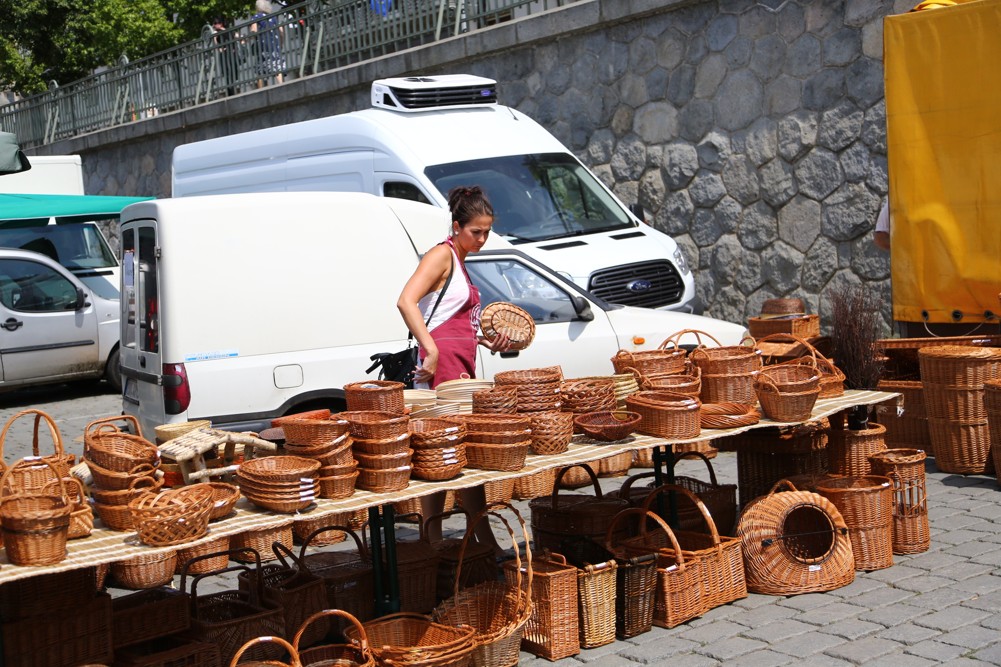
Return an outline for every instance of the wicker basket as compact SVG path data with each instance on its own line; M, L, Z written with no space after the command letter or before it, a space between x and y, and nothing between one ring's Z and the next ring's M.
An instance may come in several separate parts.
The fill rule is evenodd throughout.
M87 600L73 607L56 612L48 611L40 615L4 623L0 627L2 637L4 665L27 665L32 666L110 664L113 652L112 637L112 604L110 596L105 593L96 593Z
M573 379L563 381L560 386L560 396L562 404L562 410L578 414L582 413L616 409L616 399L614 391L614 382L609 378L602 379Z
M193 420L184 422L159 425L154 428L156 443L162 444L170 440L201 428L211 428L211 420ZM138 426L136 433L139 433Z
M521 350L527 348L533 340L536 332L535 322L531 315L523 309L513 304L505 302L492 302L481 311L480 320L480 326L484 337L491 342L501 333L508 335L510 343L508 350Z
M543 455L563 453L567 450L572 439L574 430L574 415L568 412L548 411L531 413L531 453Z
M624 451L616 454L599 459L596 463L596 473L599 478L610 478L619 477L627 475L629 470L632 466L635 454L631 451Z
M349 422L349 427L352 437L356 439L379 440L399 437L408 433L408 426L409 418L405 415L384 411L353 411L341 412L336 416Z
M562 369L558 366L539 368L497 372L494 377L495 384L498 386L511 385L518 385L559 382L563 379Z
M84 458L97 464L103 468L117 472L127 472L142 464L159 465L159 449L152 443L138 435L134 435L119 428L117 422L124 421L131 424L135 432L139 432L138 420L128 415L94 420L87 425L84 436Z
M862 430L838 429L832 429L829 434L828 443L828 471L833 474L850 477L864 477L872 474L869 457L886 449L883 438L886 428L879 424L869 424L869 428Z
M457 627L434 622L422 615L402 612L385 616L375 621L363 623L361 631L353 625L347 627L344 633L349 642L360 644L362 637L367 636L372 652L375 656L377 664L419 667L462 667L470 663L471 656L477 645L474 629L466 625Z
M299 515L293 521L293 538L294 544L301 545L306 538L317 529L333 525L347 525L348 513L337 513L335 514L326 514L314 517L310 514ZM318 534L313 538L312 543L315 547L326 546L343 542L347 536L342 530L328 530Z
M224 518L231 514L240 496L240 490L236 485L224 482L208 482L207 485L212 491L212 508L209 515L209 521L218 520Z
M317 667L322 665L328 667L376 667L375 659L370 647L367 634L359 620L349 613L336 609L325 609L313 614L306 619L296 633L292 642L293 646L298 653L301 662L304 667ZM322 636L326 634L316 622L326 618L343 619L353 630L354 640L347 644L317 644L301 649L301 644L314 632L318 630Z
M629 410L641 415L641 420L634 430L640 433L670 439L685 439L697 437L700 431L699 409L701 404L699 400L685 395L661 391L640 391L629 396L626 400Z
M119 649L114 652L114 667L174 667L179 664L188 667L220 667L219 649L213 644L188 639L182 635L154 639Z
M235 552L231 560L245 563L273 561L279 557L279 552L275 551L275 546L284 547L287 552L293 546L292 519L288 519L277 526L249 529L230 536L230 550Z
M661 343L656 350L632 351L620 349L611 360L615 373L620 375L631 371L627 369L634 369L644 376L679 373L684 371L687 352L669 338Z
M517 471L523 468L529 451L531 447L531 440L527 439L522 441L509 444L492 444L467 441L465 447L467 462L467 467L485 470L508 471Z
M990 436L990 444L991 458L996 475L1001 468L1001 380L989 380L985 384L984 402Z
M290 643L281 637L271 636L260 636L248 640L237 650L230 662L230 667L302 667L298 653ZM253 651L261 652L262 647L271 644L278 645L268 651L274 655L288 655L289 662L273 658L260 657L256 659L242 660L244 654Z
M603 562L586 564L577 570L578 584L578 609L581 647L589 649L613 643L616 638L617 578L617 563L614 558Z
M42 460L32 460L32 466L19 466L18 472L8 479L8 483L16 492L29 492L38 491L54 480L69 476L71 467L75 460L74 456L64 451L61 433L52 417L43 411L35 409L28 409L16 413L8 419L0 433L0 471L4 468L2 461L3 447L11 428L18 419L29 415L34 417L32 435L32 456ZM39 440L40 425L44 421L47 427L53 444L53 454L40 455Z
M700 412L700 426L704 429L727 429L756 424L760 419L760 414L753 405L737 403L703 403Z
M550 468L528 475L520 477L515 480L513 491L513 498L517 499L530 500L542 496L549 496L553 491L557 470L554 468Z
M925 467L926 453L916 449L888 449L869 456L874 474L889 477L893 483L893 515L892 546L894 554L912 554L926 552L930 545L930 533L928 512Z
M570 547L583 537L601 543L605 538L607 530L616 513L628 507L628 502L620 498L603 495L597 476L591 466L583 463L561 469L557 475L553 490L549 496L537 498L529 502L534 547L538 550L546 549L570 557L572 553ZM589 477L594 491L593 495L566 494L560 492L561 481L569 471L577 468L582 469ZM623 525L623 534L614 537L624 537L626 529Z
M439 602L451 596L455 587L456 577L461 574L460 586L465 587L497 579L498 569L494 556L492 546L478 542L468 512L459 506L429 517L425 521L425 532L430 534L428 527L435 522L442 522L447 516L461 515L465 517L466 523L465 534L470 532L471 536L463 551L463 540L459 538L445 538L431 543L437 555L438 569L436 580L436 597Z
M123 561L118 561L111 564L111 574L122 587L130 589L143 589L159 587L168 584L172 581L177 565L177 553L172 551L138 555Z
M459 424L451 420L440 418L416 418L409 421L410 445L414 450L433 449L452 447L463 442L467 432L464 424Z
M85 461L86 465L92 477L94 485L100 488L108 490L124 490L130 488L133 482L140 477L153 476L156 472L156 468L148 464L142 464L127 472L119 472L108 470L91 461Z
M701 560L701 600L704 611L747 597L747 589L739 539L720 534L710 512L699 498L685 487L674 484L665 484L652 491L645 500L642 509L649 512L661 493L676 493L685 498L686 504L694 505L702 516L703 524L699 531L678 530L673 533L677 542L685 553L686 560ZM651 542L645 531L645 524L641 524L640 536L636 539L646 546ZM659 543L660 549L671 548L667 543ZM625 544L632 543L626 539Z
M65 485L58 472L58 468L49 459L42 459L40 463L50 469L52 475L56 475L57 486L53 486L51 491L19 492L10 486L11 478L20 467L38 467L38 460L27 461L23 459L5 470L0 480L0 523L2 527L3 544L8 560L15 565L53 565L65 559L70 521L73 506L69 499Z
M765 318L766 317L748 317L748 328L750 335L756 339L776 334L789 334L804 338L810 338L820 335L820 319L818 315L801 315Z
M327 607L341 609L364 621L374 617L374 589L372 560L367 549L360 538L346 523L342 525L332 523L319 527L302 539L299 554L300 567L324 579L327 595ZM326 533L347 535L354 542L356 550L315 550L306 555L313 541Z
M434 620L450 625L468 625L474 628L476 645L473 655L473 664L479 667L510 667L518 664L522 631L531 614L532 566L528 532L520 515L510 504L491 504L473 520L473 524L487 516L497 517L507 530L512 541L515 557L516 582L511 584L494 581L488 581L460 590L462 555L471 538L468 531L460 548L460 564L453 596L436 607L433 613ZM497 511L502 508L512 514L521 529L521 537L525 546L523 560L515 532L506 519Z
M522 637L522 650L553 661L579 654L581 648L578 633L578 601L577 568L568 564L561 555L547 553L540 558L533 559L532 598L533 608ZM516 581L518 574L514 570L514 563L510 561L504 564L505 578L509 584Z
M701 369L690 362L686 362L684 370L679 373L668 373L644 375L636 369L631 368L627 369L635 376L637 383L637 390L663 390L698 397L701 390Z
M893 492L891 479L880 476L829 478L818 483L817 492L832 502L842 515L849 532L856 570L865 571L884 569L893 565L892 530L893 508Z
M828 435L830 431L826 419L793 427L773 427L757 429L727 438L727 446L737 451L738 493L741 506L746 506L754 499L766 494L780 480L794 475L807 474L818 476L828 473Z
M341 418L312 418L291 416L283 419L281 427L284 433L286 445L308 445L321 446L329 444L348 432L349 428L348 422Z
M70 515L70 523L67 535L69 540L87 537L92 533L94 525L94 511L86 495L83 484L80 480L74 477L67 477L63 480L71 487L67 492L67 497L73 509ZM51 482L48 488L53 488L56 482Z
M367 380L362 382L355 382L344 385L345 399L348 411L376 411L402 415L405 411L405 406L403 393L405 384L398 382L379 380Z
M168 546L182 544L199 538L207 532L209 518L214 502L212 490L204 485L195 485L160 492L155 494L145 494L130 501L128 506L132 516L132 521L141 542L150 546Z
M820 393L819 376L811 376L812 388L787 390L787 387L803 384L802 380L783 385L778 384L774 378L780 367L771 367L774 371L768 375L763 369L753 384L764 416L777 422L797 422L809 419ZM797 366L784 367L784 375L803 372L810 373L805 367Z
M746 375L757 371L762 367L761 354L754 346L755 340L749 337L744 339L738 346L722 346L716 339L706 332L695 330L682 330L670 338L678 342L688 334L694 335L698 341L698 346L689 353L689 359L702 370L703 375ZM717 345L711 348L702 342L703 335ZM750 341L750 346L742 345L746 341Z
M655 538L652 534L645 532L642 540L632 539L614 546L609 542L610 546L620 558L654 556L656 576L652 623L665 628L672 628L704 614L705 607L702 600L703 562L697 558L690 558L688 552L682 549L671 528L655 513L633 508L620 513L617 521L634 516L652 521L661 534Z
M176 551L177 557L176 574L186 571L192 575L203 574L224 569L228 566L230 538L229 534L208 539L193 546L181 548Z
M622 440L630 436L634 430L638 428L643 418L640 413L628 411L601 411L579 414L574 419L574 423L585 435L596 440L610 442Z
M260 561L256 561L252 568L245 565L232 566L220 570L197 575L191 580L189 593L188 578L192 566L196 566L201 560L216 559L219 554L207 554L191 560L182 570L179 587L182 592L190 594L191 624L189 634L192 638L217 645L224 664L231 662L244 644L254 638L281 635L284 631L284 618L282 610L277 606L265 600ZM223 590L199 596L198 587L207 577L219 578L231 572L248 572L252 582L249 590ZM227 557L237 556L239 551L231 550L226 553ZM250 657L256 657L261 654L255 652Z
M1001 379L1001 348L976 347L961 345L939 345L918 349L918 356L921 378L926 391L929 384L951 386L982 387L986 381Z
M505 414L517 412L517 391L514 386L509 387L498 387L477 391L472 393L472 410L474 414Z
M844 520L835 506L818 494L796 490L789 482L778 482L769 493L746 506L738 522L738 534L743 546L745 570L749 590L758 593L783 596L832 590L851 583L855 575L851 541ZM779 491L782 486L790 490Z
M419 513L397 515L394 520L398 522L405 521L418 524L418 539L403 540L398 535L395 543L399 589L400 610L406 612L429 613L436 603L436 592L438 568L438 554L428 539L426 532L426 525Z

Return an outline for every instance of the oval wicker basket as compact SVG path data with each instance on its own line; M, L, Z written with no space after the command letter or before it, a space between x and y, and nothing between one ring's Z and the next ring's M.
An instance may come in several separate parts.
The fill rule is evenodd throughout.
M369 469L359 468L355 487L365 490L382 493L393 492L408 488L411 466L407 465L402 467L387 469Z
M353 453L358 453L372 455L385 455L398 454L406 451L410 449L411 437L409 433L405 433L400 435L386 438L378 439L354 438L352 446Z
M294 456L267 456L261 458L249 459L240 464L238 471L239 475L252 481L264 484L297 483L303 478L315 475L321 464L315 460Z
M191 541L204 535L208 529L209 516L213 507L213 491L205 485L193 485L159 492L155 494L145 494L130 501L128 506L132 516L132 521L141 542L151 546L171 546Z
M395 437L408 433L408 427L409 417L395 413L384 411L365 410L340 412L337 416L348 421L350 425L349 429L353 438L371 439L371 440Z
M540 368L504 371L496 373L494 377L495 385L501 386L506 385L535 384L553 382L560 382L563 378L562 369L558 366Z
M661 391L641 391L627 397L626 401L629 410L641 415L641 420L635 428L636 432L663 438L684 439L697 437L700 431L699 413L701 404L698 399L685 395Z
M631 372L627 369L634 369L643 375L670 374L680 373L684 371L687 352L683 349L679 348L667 339L656 350L650 350L632 351L621 349L611 359L615 373L620 374Z
M103 468L117 472L127 472L142 464L156 466L159 462L159 449L152 443L140 436L121 430L116 423L123 420L133 423L137 433L139 429L137 420L133 417L126 415L95 420L87 425L84 436L84 458L97 464Z
M492 444L467 441L465 445L467 467L485 470L510 471L517 471L523 468L531 446L531 439L523 440L525 441L506 444Z
M626 411L601 411L582 414L575 417L574 422L584 434L596 440L609 442L622 440L630 436L642 420L642 415L636 412Z
M328 419L287 417L281 422L286 445L308 445L321 446L328 445L349 431L349 424L344 418L326 418Z
M177 554L173 551L167 551L140 555L121 561L117 561L111 564L110 572L115 579L122 587L130 589L146 589L165 585L171 582L177 566Z
M514 414L458 414L448 416L446 420L465 426L467 431L467 438L471 432L479 433L523 430L531 428L531 419L530 415Z
M1001 379L1001 348L980 347L956 345L942 345L920 348L918 352L921 380L926 389L929 384L953 386L982 387L987 380Z
M466 429L464 424L459 424L449 420L440 418L412 418L409 423L410 441L411 447L415 450L453 446L463 441L466 435Z
M493 302L482 309L480 317L480 326L484 337L493 342L500 333L507 334L510 340L509 350L522 350L528 347L534 339L536 330L535 321L527 311L513 304L506 302Z
M365 468L370 470L377 469L392 469L410 465L414 452L411 448L406 451L394 454L370 455L357 452L354 455L358 463L359 468Z
M703 403L700 412L700 424L703 429L727 429L756 424L760 421L760 415L753 405L740 403Z

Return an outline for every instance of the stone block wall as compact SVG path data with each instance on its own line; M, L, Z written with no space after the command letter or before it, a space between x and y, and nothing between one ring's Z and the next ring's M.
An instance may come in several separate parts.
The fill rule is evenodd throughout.
M802 296L810 310L829 320L828 290L846 284L862 284L882 297L889 322L889 256L873 246L871 233L887 184L881 21L886 14L909 10L912 0L587 0L559 9L384 58L46 147L45 154L83 153L89 193L170 196L170 152L181 143L363 108L372 79L416 73L464 72L497 78L500 102L519 109L546 126L628 203L640 202L650 223L677 238L696 274L697 289L708 315L739 322L759 312L763 300L779 296Z

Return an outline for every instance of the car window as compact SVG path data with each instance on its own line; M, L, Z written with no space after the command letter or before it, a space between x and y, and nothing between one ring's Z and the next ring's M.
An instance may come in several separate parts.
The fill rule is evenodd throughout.
M45 312L64 311L74 308L77 298L75 285L50 267L30 260L8 259L0 261L0 303L10 309L25 312Z
M406 182L402 182L388 181L383 186L383 194L387 197L416 201L422 203L430 204L430 202L417 186Z
M482 306L499 301L510 302L526 310L538 324L553 322L571 321L577 315L570 294L561 287L527 265L511 259L469 261L466 265L472 282L479 288Z

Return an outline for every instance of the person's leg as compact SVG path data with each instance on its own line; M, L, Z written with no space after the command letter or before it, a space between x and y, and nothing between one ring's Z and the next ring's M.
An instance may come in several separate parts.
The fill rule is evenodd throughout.
M471 519L476 517L486 506L485 490L482 484L474 487L457 490L458 499L463 509L467 511ZM489 517L477 523L474 529L474 535L479 543L490 546L498 556L502 553L503 549L497 542L492 530Z
M426 521L430 517L443 512L445 503L445 491L441 491L420 497L422 521ZM427 537L432 544L442 540L442 522L438 521L428 526Z

